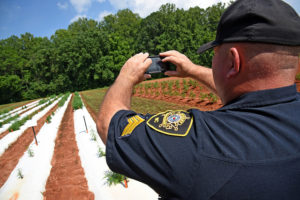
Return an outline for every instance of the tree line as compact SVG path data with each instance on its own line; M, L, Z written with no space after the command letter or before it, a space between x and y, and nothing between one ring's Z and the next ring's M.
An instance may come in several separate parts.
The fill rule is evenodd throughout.
M81 18L69 25L67 29L59 29L50 38L44 37L35 37L30 33L23 34L19 37L13 35L6 39L0 40L0 104L38 98L70 91L77 91L108 86L113 82L126 60L136 53L147 52L151 55L156 55L161 52L174 49L187 55L193 62L207 66L211 66L212 52L210 51L198 56L196 52L198 47L202 44L214 40L218 22L226 7L225 4L220 3L204 9L195 6L187 10L179 9L173 4L162 5L159 10L150 14L147 18L142 18L128 9L120 10L114 15L108 15L101 22L91 19Z

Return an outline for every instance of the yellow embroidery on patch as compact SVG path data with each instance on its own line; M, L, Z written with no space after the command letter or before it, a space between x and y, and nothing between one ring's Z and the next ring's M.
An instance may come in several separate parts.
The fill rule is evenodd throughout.
M188 112L180 110L170 110L158 114L153 116L147 121L147 125L158 132L168 135L175 136L186 136L189 132L192 126L193 122L193 116L191 116Z
M121 136L125 136L130 135L135 128L141 123L144 121L146 121L138 115L136 115L128 119L128 123L126 127L124 129L121 135Z

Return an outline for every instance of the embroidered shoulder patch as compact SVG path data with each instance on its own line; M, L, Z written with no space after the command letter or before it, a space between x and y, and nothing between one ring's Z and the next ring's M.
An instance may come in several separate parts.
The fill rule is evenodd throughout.
M121 136L125 136L130 135L135 128L141 123L144 121L146 121L138 115L135 115L135 116L128 118L128 123L124 129L121 135Z
M161 133L173 136L186 136L189 132L191 128L193 122L193 118L188 112L179 110L177 111L170 111L170 110L153 116L147 121L147 125L153 129Z

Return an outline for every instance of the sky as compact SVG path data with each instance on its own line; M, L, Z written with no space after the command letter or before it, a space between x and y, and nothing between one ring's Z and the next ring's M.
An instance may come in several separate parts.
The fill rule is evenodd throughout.
M118 10L128 8L134 12L139 14L143 18L147 16L151 13L158 10L162 4L173 3L179 8L188 9L188 8L198 6L202 8L206 8L211 5L220 2L227 3L231 0L0 0L0 40L5 39L13 35L19 36L27 32L31 33L36 37L46 37L50 38L58 29L67 29L69 25L80 17L85 17L89 19L93 19L99 21L103 20L103 17L110 14L116 14ZM284 0L292 6L300 14L300 0Z

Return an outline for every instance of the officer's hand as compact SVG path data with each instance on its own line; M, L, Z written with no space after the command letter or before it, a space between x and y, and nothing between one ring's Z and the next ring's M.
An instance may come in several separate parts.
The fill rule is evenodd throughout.
M196 65L190 61L190 59L183 54L179 53L178 51L172 50L173 51L169 51L161 53L160 52L160 56L164 56L165 58L161 61L166 62L170 62L176 65L176 71L169 71L165 72L165 75L179 77L183 77L181 78L187 77L191 77L192 73L193 75L193 70L195 69Z
M118 77L118 79L125 81L130 84L135 85L139 83L148 78L151 78L151 75L145 73L148 67L151 65L152 61L152 60L148 58L149 54L147 53L140 53L135 55L129 59L127 61L122 68Z

